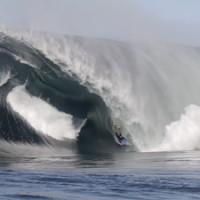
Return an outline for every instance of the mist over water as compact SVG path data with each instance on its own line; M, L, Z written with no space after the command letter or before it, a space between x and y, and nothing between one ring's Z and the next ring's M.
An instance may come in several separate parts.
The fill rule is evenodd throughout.
M123 41L138 43L153 43L157 42L185 44L189 45L198 46L200 45L199 36L199 14L198 9L199 5L199 1L176 1L158 2L154 0L149 1L143 0L122 0L103 0L99 1L87 0L83 1L75 0L61 0L57 2L53 0L43 0L45 1L34 0L14 2L11 0L3 0L0 15L0 24L10 28L21 30L45 31L70 35L77 35L85 37L108 38ZM11 15L6 14L11 12Z

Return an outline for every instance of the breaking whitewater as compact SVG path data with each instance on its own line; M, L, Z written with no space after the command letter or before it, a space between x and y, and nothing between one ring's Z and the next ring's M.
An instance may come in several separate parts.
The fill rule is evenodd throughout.
M16 152L17 148L25 149L28 144L30 154L30 148L65 148L71 151L86 152L104 152L127 151L131 152L174 151L196 150L200 148L200 48L177 45L139 45L101 39L92 39L37 32L23 32L1 29L0 36L0 123L1 153L11 151ZM122 135L128 140L129 146L119 146L114 139L113 124L121 126Z

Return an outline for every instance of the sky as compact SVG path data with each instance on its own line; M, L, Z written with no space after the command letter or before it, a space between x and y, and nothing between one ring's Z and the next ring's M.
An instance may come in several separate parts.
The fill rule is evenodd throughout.
M91 37L109 38L119 40L135 42L169 42L187 44L200 46L200 0L0 0L0 25L10 28L17 29L26 29L48 31L62 33L70 35L77 35Z

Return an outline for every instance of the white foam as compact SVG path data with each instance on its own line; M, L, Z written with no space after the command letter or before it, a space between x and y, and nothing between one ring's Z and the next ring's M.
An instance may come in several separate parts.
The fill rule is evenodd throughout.
M180 119L177 121L171 123L170 125L166 126L166 130L164 139L161 143L157 148L153 149L153 151L173 151L190 150L199 149L200 147L200 106L192 105L189 106L185 108L185 113L181 115Z
M7 98L7 102L11 105L12 109L25 119L34 129L44 134L52 137L59 140L67 139L67 138L71 139L75 139L79 130L75 129L73 126L72 121L72 117L69 115L65 113L58 111L57 109L50 105L46 102L39 98L32 96L25 90L24 86L17 86L9 93Z

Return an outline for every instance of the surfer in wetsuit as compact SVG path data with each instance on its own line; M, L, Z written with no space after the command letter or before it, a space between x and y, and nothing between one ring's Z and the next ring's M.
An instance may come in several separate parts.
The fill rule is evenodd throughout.
M116 126L115 124L114 128L115 126L115 134L121 144L125 144L126 142L126 141L125 137L122 136L120 126Z
M116 135L119 141L121 141L123 138L122 134L121 136L121 131L120 133L116 133Z

